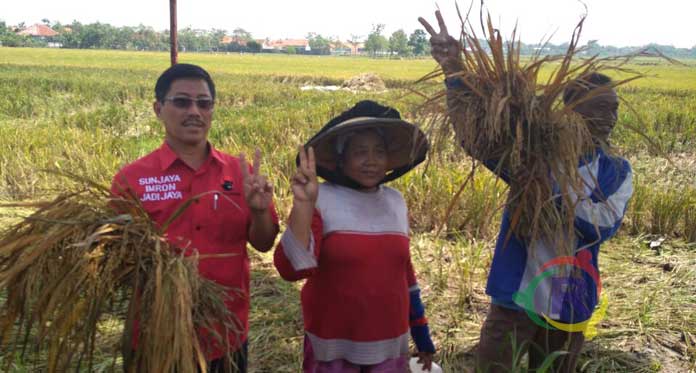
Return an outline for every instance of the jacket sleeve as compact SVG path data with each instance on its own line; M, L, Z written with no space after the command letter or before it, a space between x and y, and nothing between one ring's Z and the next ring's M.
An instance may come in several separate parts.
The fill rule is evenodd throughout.
M288 281L296 281L307 278L312 276L319 264L319 257L322 241L322 221L319 212L315 209L312 219L310 240L309 247L304 247L298 242L290 228L288 227L281 237L281 239L274 252L274 264L282 278Z
M463 83L459 77L451 77L446 79L445 84L447 88L446 93L447 99L448 115L454 131L456 140L468 155L479 161L488 169L499 177L500 179L509 184L511 179L511 175L505 162L501 162L501 155L499 149L505 149L504 141L498 144L487 144L487 149L498 149L494 152L500 156L490 155L491 151L485 151L481 154L481 150L469 147L464 139L469 138L473 138L482 135L476 129L471 127L476 125L475 121L482 118L475 119L471 112L471 100L475 100L475 94ZM515 133L511 128L511 133ZM482 144L479 140L477 143Z
M411 260L409 259L407 270L407 280L409 287L409 313L410 333L415 344L419 352L426 352L435 353L435 347L431 338L427 319L425 316L425 309L420 296L420 289L417 283Z
M571 192L571 198L575 202L575 228L583 240L595 243L601 243L614 236L620 227L626 211L628 203L633 192L632 173L630 166L626 160L605 159L604 170L599 171L595 181L587 183L596 187L592 188L586 187L583 195L578 195Z

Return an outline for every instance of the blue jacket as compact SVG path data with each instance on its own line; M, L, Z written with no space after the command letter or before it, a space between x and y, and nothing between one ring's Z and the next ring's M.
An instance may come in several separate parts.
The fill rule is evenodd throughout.
M552 266L552 271L564 267L565 271L554 272L552 276L541 276L541 266L557 257L555 250L542 239L532 243L532 256L527 250L530 244L509 233L510 227L510 212L505 208L485 292L491 296L494 304L517 309L525 309L565 323L575 323L588 320L598 302L597 285L587 270L578 270L578 265L564 266ZM600 245L615 234L620 226L633 191L631 166L625 159L608 155L599 150L579 162L579 170L586 186L584 196L571 196L576 200L575 237L571 238L577 240L575 257L590 263L595 274L599 273L597 260ZM534 306L530 309L529 305L515 300L516 292L527 292L534 295ZM489 169L495 170L497 164L493 162L483 162ZM507 173L499 172L501 179L507 182ZM530 282L546 277L536 285Z

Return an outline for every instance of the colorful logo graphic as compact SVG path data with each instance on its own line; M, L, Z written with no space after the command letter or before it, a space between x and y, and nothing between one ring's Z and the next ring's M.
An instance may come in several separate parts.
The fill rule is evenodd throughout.
M562 330L568 332L582 332L588 340L594 338L597 333L596 325L604 318L608 304L608 297L602 294L602 285L598 272L591 262L592 256L588 250L582 250L575 256L567 256L555 258L545 263L539 270L537 274L523 291L516 292L513 296L514 302L523 307L532 321L536 324L545 328ZM552 285L552 289L563 289L557 293L552 291L550 302L552 308L561 308L564 300L569 301L574 309L587 311L591 316L584 321L576 323L564 323L552 319L542 312L536 312L535 295L537 289L541 283L551 277ZM597 297L601 300L596 310L587 310L586 297L589 290L586 281L582 278L576 278L568 275L564 276L552 277L560 273L562 266L569 266L588 274L595 284Z

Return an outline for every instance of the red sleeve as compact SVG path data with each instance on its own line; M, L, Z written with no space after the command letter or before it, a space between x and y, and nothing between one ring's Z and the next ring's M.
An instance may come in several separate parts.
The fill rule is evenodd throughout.
M282 278L288 281L296 281L311 277L316 270L316 268L304 269L299 271L295 270L292 264L286 255L281 240L274 251L274 264ZM311 229L314 242L314 248L313 252L318 266L322 242L323 230L323 225L321 217L317 209L315 209L312 220Z
M113 177L110 189L111 194L114 199L110 203L113 209L118 212L124 212L129 211L131 206L127 206L133 203L132 201L137 201L138 199L134 191L130 187L126 176L123 170L121 170ZM131 203L128 203L123 200L131 201Z

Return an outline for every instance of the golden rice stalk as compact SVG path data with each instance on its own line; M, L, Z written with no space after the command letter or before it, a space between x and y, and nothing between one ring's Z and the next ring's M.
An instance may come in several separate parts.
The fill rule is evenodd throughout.
M462 71L452 75L460 78L466 88L459 90L443 90L429 96L422 113L437 143L450 139L453 134L457 143L477 161L496 165L495 173L509 181L510 193L507 203L510 214L512 232L530 242L544 239L548 246L556 248L559 255L568 255L574 251L574 212L575 202L570 196L572 192L580 194L584 186L578 172L579 163L583 156L593 153L595 144L584 120L572 110L574 105L563 105L562 98L564 90L578 78L590 73L611 70L629 74L629 78L613 82L611 86L595 89L577 103L640 77L623 66L630 58L618 59L593 57L585 59L578 58L578 44L584 20L584 16L576 27L566 53L558 56L542 56L538 54L526 60L520 57L520 43L514 30L510 41L505 42L499 31L495 29L489 15L485 21L481 18L484 39L479 39L468 18L461 18L462 22ZM434 80L441 84L443 72L437 71L421 79L421 83ZM547 78L542 78L541 71L551 71ZM433 149L445 148L436 144ZM447 100L447 109L442 103Z
M62 195L50 202L36 204L37 211L0 235L0 288L7 297L0 308L0 335L2 354L7 362L12 362L16 354L24 355L26 351L35 351L45 357L48 372L63 372L83 366L92 369L99 324L114 306L128 309L124 331L125 347L130 349L134 320L139 319L138 347L128 368L133 371L186 372L205 371L205 348L198 340L197 329L219 330L222 335L213 333L222 347L228 345L227 332L240 333L239 323L225 306L228 296L224 288L198 275L196 254L186 257L163 239L137 200L113 199L108 189L85 180L79 180L80 190ZM114 211L116 203L121 214Z

